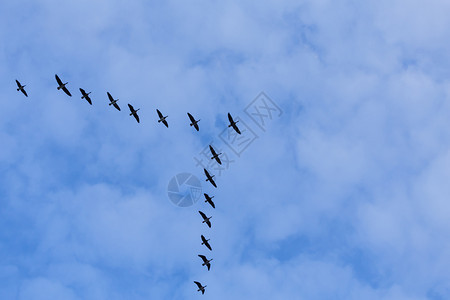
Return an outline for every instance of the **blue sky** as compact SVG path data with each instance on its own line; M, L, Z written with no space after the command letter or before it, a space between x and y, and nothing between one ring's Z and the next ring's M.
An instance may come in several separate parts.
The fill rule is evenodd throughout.
M33 1L3 1L0 5L0 100L0 299L255 299L448 299L450 295L450 190L447 178L450 174L450 43L450 4L440 1L257 1L193 1ZM215 211L201 201L188 208L175 207L167 197L167 183L177 173L191 172L204 182L204 174L193 159L211 142L228 152L234 161L217 179L218 190L204 183L203 191L215 196ZM228 111L252 129L256 138L239 156L231 152L220 137L227 124ZM262 129L243 111L262 91L283 110ZM56 90L55 73L68 82L71 98ZM201 119L198 133L188 126L186 111ZM140 124L127 114L127 102L140 109ZM107 105L107 91L120 101L121 113ZM156 122L156 107L168 116L169 129ZM197 253L214 258L209 273L202 265ZM202 224L198 209L213 217L211 229ZM28 99L16 91L15 78L27 85ZM79 87L91 92L92 106L80 98ZM201 245L200 234L211 239L212 253ZM205 295L196 292L195 279L208 286Z

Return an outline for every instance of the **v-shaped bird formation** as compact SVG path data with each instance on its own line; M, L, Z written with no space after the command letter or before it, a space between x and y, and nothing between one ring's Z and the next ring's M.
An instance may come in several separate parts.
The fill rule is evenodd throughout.
M68 89L67 86L69 82L64 83L56 73L55 77L57 84L57 90L61 90L68 96L72 97L72 95ZM236 126L239 121L235 121L229 112L228 114L228 119L229 123L228 128L232 128L236 133L241 134L240 129ZM107 91L107 97L109 101L108 106L112 106L121 112L121 108L118 104L119 99L114 99L112 95ZM159 109L155 109L158 117L158 123L163 123L167 129L169 126L167 121L168 115L164 116ZM130 111L129 115L134 117L138 124L140 122L138 112L141 108L135 109L132 104L127 104ZM209 148L211 153L211 160L214 159L218 164L222 164L220 157L219 156L223 153L217 153L213 147L209 144ZM198 123L200 119L196 120L192 114L187 112L191 127L193 126L196 131L199 132L199 127ZM81 99L85 99L92 106L92 100L90 96L91 92L86 92L83 88L79 88L81 95ZM202 260L202 266L206 266L208 271L210 271L212 258L208 259L205 255L198 255ZM211 175L208 170L204 167L204 173L206 177L206 181L209 181L216 189L217 187L216 183L213 179L215 175ZM207 216L203 211L198 211L202 218L204 223L211 229L211 220L212 216ZM212 248L209 242L211 239L206 239L204 235L201 235L201 245L206 245L204 246L212 252ZM204 202L209 204L213 208L215 209L215 203L211 200L215 197L204 193L205 200ZM27 98L28 95L25 89L25 85L23 85L16 79L17 90L23 93ZM194 281L198 288L198 291L201 291L203 295L205 292L206 284L204 287L199 281Z

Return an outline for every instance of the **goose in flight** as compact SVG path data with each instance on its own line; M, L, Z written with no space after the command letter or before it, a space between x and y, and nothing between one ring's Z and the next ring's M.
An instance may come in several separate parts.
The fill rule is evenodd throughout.
M217 154L214 149L210 144L209 146L210 150L212 155L214 155L210 158L213 159L215 159L217 163L221 164L221 159L220 161L219 155L223 153L219 153Z
M89 96L90 93L91 95L91 92L87 93L86 93L84 89L80 88L79 89L82 94L81 100L82 99L86 99L91 106L92 104L92 102Z
M209 272L211 265L210 263L213 259L208 260L204 255L198 255L203 261L202 266L205 266L206 265Z
M212 250L212 249L209 243L208 244L209 239L207 239L202 235L201 234L202 245L205 245L211 252Z
M120 111L121 110L117 103L117 101L120 99L114 99L108 91L107 94L110 102L109 105L113 105L116 109Z
M230 123L228 126L228 127L232 127L238 134L242 134L241 133L239 129L236 124L237 123L240 121L234 121L230 113L228 113L228 119Z
M58 90L62 89L67 95L71 97L72 96L71 94L66 87L66 86L68 83L69 82L63 83L57 74L55 74L56 82L57 80L58 86L57 88Z
M199 127L197 123L201 120L199 119L200 120L195 120L195 118L188 112L187 114L190 120L191 121L190 126L195 126L193 127L197 130L195 131L199 131Z
M18 86L17 91L21 91L26 97L28 97L27 93L24 88L27 85L23 85L23 87L20 82L17 80L15 80L17 85Z
M214 180L213 181L213 177L216 175L212 175L212 177L206 169L204 169L204 172L207 178L206 181L210 181L211 184L216 188L217 188L217 186Z
M163 116L163 115L157 108L156 110L159 118L158 123L161 122L168 128L168 124L166 120L166 118L169 116Z
M133 106L130 104L128 104L128 106L130 110L131 113L130 114L131 117L133 115L138 123L140 122L139 117L137 113L137 111L141 110L139 109L135 110Z
M203 294L204 294L206 286L207 285L203 286L202 285L200 282L196 281L193 282L197 285L198 289L197 291L201 291L202 293Z
M212 198L214 198L214 196L210 197L208 194L204 193L204 196L206 200L203 202L206 202L210 204L214 209L215 207L215 205L213 201L212 202Z
M209 228L211 228L211 224L210 219L213 217L208 217L201 211L199 211L199 212L203 219L202 223L206 223L207 224Z

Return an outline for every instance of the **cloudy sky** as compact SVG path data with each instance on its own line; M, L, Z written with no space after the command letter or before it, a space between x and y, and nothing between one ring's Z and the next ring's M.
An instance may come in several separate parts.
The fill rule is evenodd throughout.
M450 43L450 3L441 0L293 1L105 1L35 1L19 0L0 3L0 299L230 299L448 299L450 295ZM202 183L203 191L215 196L216 210L201 200L189 207L177 207L168 198L167 187L172 176L184 172L194 174ZM208 163L201 151L212 142L227 160L222 171L208 166L216 176L217 190L208 183L196 158ZM239 119L244 136L239 140L227 131L227 112ZM69 97L56 89L55 73L60 76L74 96ZM128 115L127 102L140 109L141 124ZM168 116L169 129L157 123L156 107ZM211 272L202 267L198 253L213 258ZM188 111L200 120L200 133L189 126ZM119 99L120 112L108 105L107 91ZM212 217L212 229L202 224L198 209ZM92 106L80 98L79 87L91 92ZM27 86L28 98L16 91L15 78ZM211 239L212 252L201 245L200 234ZM207 286L205 296L196 291L194 279Z

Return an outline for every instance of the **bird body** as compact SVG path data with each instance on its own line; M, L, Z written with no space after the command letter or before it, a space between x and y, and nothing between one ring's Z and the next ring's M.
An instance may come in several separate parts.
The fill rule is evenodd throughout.
M58 90L62 89L67 95L71 97L72 96L71 94L66 87L66 86L68 83L69 82L63 83L57 74L55 74L55 78L58 84L57 90L58 88Z
M202 234L201 237L202 242L201 244L206 246L211 252L212 250L212 249L208 241L210 240L208 239L206 239Z
M199 131L199 127L197 123L201 120L199 119L200 120L195 120L195 118L188 112L187 114L190 120L191 121L190 126L195 126L193 127L197 130L195 131Z
M108 96L110 102L109 105L113 105L119 112L121 110L117 103L117 101L120 99L114 99L109 92L107 92L107 96Z
M206 181L210 181L211 184L216 188L217 188L217 186L214 180L213 181L213 177L216 175L212 175L212 177L206 169L204 169L204 172L207 178Z
M131 117L133 115L138 123L140 122L139 117L137 113L137 111L141 110L139 109L135 110L133 106L130 104L128 104L128 106L130 110L131 113L130 114Z
M209 147L212 155L211 159L215 159L217 163L221 164L221 159L220 161L219 155L220 155L223 153L219 153L217 154L214 149L210 144Z
M161 122L168 128L168 124L166 120L166 118L169 116L163 116L163 115L157 108L156 110L159 118L158 123Z
M211 227L211 224L210 219L213 217L208 217L201 211L199 211L199 212L203 219L202 223L206 223L208 227L212 228Z
M203 261L202 266L207 266L208 272L210 269L211 265L210 263L213 259L208 260L206 257L207 256L202 255L198 255Z
M90 93L91 95L91 92L87 93L86 93L84 89L80 88L79 89L82 94L81 100L82 99L86 99L91 106L92 104L92 102L89 96Z
M242 134L241 133L239 129L236 124L237 123L240 121L234 121L230 113L228 113L228 119L230 123L228 126L228 127L232 127L238 134Z
M200 282L196 281L193 282L197 285L198 289L197 291L201 291L202 293L203 294L204 294L206 286L207 285L203 286L202 285Z
M27 85L21 85L21 84L17 79L15 80L17 85L18 86L17 91L21 91L26 97L28 97L27 93L24 88Z
M214 209L215 207L215 205L213 201L212 202L212 198L214 198L214 196L210 197L208 194L204 193L204 196L206 200L204 201L210 204Z

